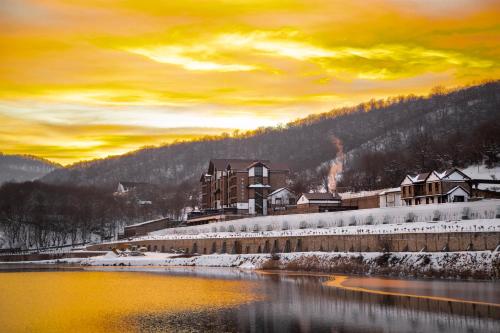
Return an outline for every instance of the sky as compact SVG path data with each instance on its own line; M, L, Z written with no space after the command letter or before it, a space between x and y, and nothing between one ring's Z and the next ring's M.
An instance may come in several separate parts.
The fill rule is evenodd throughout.
M426 94L435 86L455 87L500 77L500 1L482 0L370 0L306 0L302 1L276 0L149 1L145 0L0 0L0 151L11 154L33 154L63 164L124 153L141 147L197 138L201 136L282 124L312 114L377 98L408 94Z

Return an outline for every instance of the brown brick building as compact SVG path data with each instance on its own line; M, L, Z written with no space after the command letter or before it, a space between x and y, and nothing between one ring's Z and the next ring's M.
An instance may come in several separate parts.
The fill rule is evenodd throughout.
M287 181L289 174L289 170L287 166L279 163L273 163L267 160L241 159L214 159L209 162L208 171L201 176L202 201L201 206L202 210L215 210L228 208L236 211L237 214L263 215L267 215L267 198L268 194L277 189L286 186Z
M422 173L415 176L407 175L403 180L401 184L401 198L406 205L414 205L453 202L462 202L467 201L471 196L471 178L459 170L454 168L441 172L434 171L426 173Z

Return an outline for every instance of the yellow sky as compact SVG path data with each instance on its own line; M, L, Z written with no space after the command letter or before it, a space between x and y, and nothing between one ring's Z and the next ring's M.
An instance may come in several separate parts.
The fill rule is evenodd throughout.
M208 1L88 0L1 0L0 8L0 152L33 154L66 164L81 160L122 153L146 145L155 145L179 139L189 139L236 128L247 129L278 124L340 106L355 104L370 99L410 93L426 93L435 85L455 86L500 77L500 2L484 0L377 0L367 1L339 0L270 1L212 0Z

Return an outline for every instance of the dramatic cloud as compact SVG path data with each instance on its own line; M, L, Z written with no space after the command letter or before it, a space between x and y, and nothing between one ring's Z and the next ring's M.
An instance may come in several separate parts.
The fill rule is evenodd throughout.
M372 1L328 0L183 1L29 0L5 0L0 3L0 120L0 151L11 153L29 153L50 158L63 163L120 153L143 146L193 138L235 129L247 129L278 124L338 106L350 105L369 99L409 93L425 93L437 85L455 86L488 79L498 79L500 72L500 5L498 1L474 0L419 1L415 0L376 0Z

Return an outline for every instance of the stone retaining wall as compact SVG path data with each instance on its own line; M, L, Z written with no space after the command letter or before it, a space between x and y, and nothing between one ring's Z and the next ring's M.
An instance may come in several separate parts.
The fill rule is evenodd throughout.
M429 252L452 251L473 251L494 250L500 243L500 232L461 232L459 233L419 233L397 234L363 235L327 235L266 237L222 238L159 240L137 240L126 242L98 244L88 246L87 250L109 250L115 247L123 250L129 245L134 245L147 247L149 251L170 252L181 249L186 253L210 254L215 253L228 253L239 254L243 253L300 252L316 251L339 252L415 252L424 251Z

